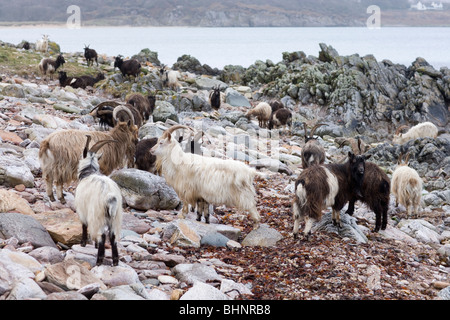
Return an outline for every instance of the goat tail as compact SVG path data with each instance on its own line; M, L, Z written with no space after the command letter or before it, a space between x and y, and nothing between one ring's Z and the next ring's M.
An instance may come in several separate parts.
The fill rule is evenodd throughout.
M118 195L110 193L106 198L106 208L105 213L107 216L108 226L109 230L115 234L116 235L120 235L122 216L121 218L122 202L120 198L119 200L117 196Z

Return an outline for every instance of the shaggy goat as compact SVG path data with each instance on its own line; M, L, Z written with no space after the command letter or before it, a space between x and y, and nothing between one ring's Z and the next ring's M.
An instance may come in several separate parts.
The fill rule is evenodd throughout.
M100 103L95 107L93 108L89 114L90 115L94 117L98 117L99 119L100 126L103 128L110 127L114 127L116 123L116 122L113 118L113 114L114 108L122 104L120 102L112 101L105 101Z
M272 113L278 111L276 110L284 108L284 106L282 102L278 100L274 99L269 102L269 103L272 109Z
M247 166L243 163L235 160L225 160L201 156L196 154L186 153L182 150L181 146L171 134L175 130L183 128L191 130L189 127L177 125L166 130L158 140L157 144L151 149L151 153L155 155L160 163L163 174L168 184L172 186L180 198L183 202L183 208L180 216L185 217L188 211L188 205L194 206L198 203L205 202L209 204L232 206L236 206L239 210L248 211L253 222L253 229L259 228L260 216L256 208L255 191L253 184L253 180L256 174L256 170Z
M138 128L142 126L143 120L142 116L139 110L132 105L130 104L126 104L124 105L120 105L114 108L113 113L113 119L115 123L120 122L131 120Z
M171 89L172 90L177 91L181 86L181 85L178 80L179 74L180 76L179 72L174 70L166 71L165 71L163 67L160 71L161 75L161 79L163 83L163 87L167 87Z
M50 74L50 78L53 79L53 75L56 70L65 63L65 58L60 53L56 59L56 60L49 58L43 58L40 62L38 66L41 73L45 76L46 76L48 72Z
M291 111L285 108L281 108L273 112L272 111L270 118L268 126L268 129L271 130L275 127L276 128L280 127L285 126L289 129L291 127L292 123L292 115Z
M392 177L391 192L396 196L396 208L400 202L406 209L407 217L413 211L413 217L417 217L418 210L421 202L422 184L422 180L418 174L417 171L412 168L408 167L409 153L406 157L405 161L402 164L402 154L400 154L397 164L397 168L393 171ZM412 210L410 212L410 206Z
M272 111L272 109L268 103L264 102L260 102L256 107L248 111L245 116L249 120L250 120L252 116L256 116L257 120L258 118L259 127L263 128L267 128L271 115Z
M149 95L146 97L139 93L137 93L130 95L127 99L127 104L129 104L135 107L141 113L142 117L146 122L152 114L155 107L155 105L156 99L154 95Z
M106 132L74 130L75 129L57 131L52 133L41 142L39 153L39 160L42 171L42 175L46 183L46 191L48 196L51 201L55 201L53 194L53 182L56 181L56 188L57 196L61 203L65 203L63 192L63 184L77 180L77 169L79 162L79 156L82 152L84 147L84 141L87 134L91 135L94 142L101 140L118 140L117 144L105 146L103 150L103 156L100 160L100 169L103 174L108 175L115 169L126 166L133 168L134 164L135 146L137 142L137 138L138 128L130 121L119 123L110 131Z
M159 174L155 165L156 160L156 156L150 153L151 148L156 145L158 138L149 138L147 139L143 139L136 144L135 161L135 166L137 169L150 172L154 174Z
M305 219L305 225L304 234L306 238L309 236L313 223L320 220L322 216L322 212L327 206L332 206L332 213L333 223L340 227L340 211L350 198L353 198L355 191L355 186L359 184L364 179L365 169L365 160L371 156L357 155L349 152L349 159L346 163L340 164L329 164L322 166L316 164L305 169L299 176L295 184L295 198L293 202L293 213L294 223L293 234L296 239L301 219Z
M75 192L75 198L74 202L78 216L82 224L82 235L81 246L85 248L87 241L88 235L98 243L98 249L96 265L98 266L103 263L105 252L106 230L109 232L109 239L111 244L113 265L117 266L119 262L119 258L116 239L116 236L120 236L122 219L122 197L120 189L116 183L108 177L100 173L99 159L101 158L101 154L97 155L98 150L105 144L114 142L118 142L114 140L103 140L98 142L89 150L90 135L88 135L86 144L83 154L83 159L80 160L78 168L78 176L79 182Z
M320 123L315 125L311 130L309 136L307 133L307 126L304 122L305 140L305 145L302 149L301 155L302 161L302 167L305 169L315 164L323 164L325 160L325 150L316 138L314 138L314 133L316 129L320 126L325 125Z
M219 110L221 103L221 98L220 85L217 85L219 86L213 88L209 95L209 99L211 107L215 110Z
M84 52L84 56L87 62L88 67L89 66L91 62L92 66L95 59L97 65L98 67L98 58L97 53L94 49L90 49L89 46L91 45L86 46L85 44Z
M49 40L48 42L49 36L47 35L43 35L42 39L37 40L35 47L36 47L36 51L38 51L46 53L48 50L48 46Z
M438 129L433 123L429 122L423 122L425 123L420 123L415 126L411 128L404 134L401 133L401 130L409 126L404 125L399 127L396 131L392 140L394 144L403 144L410 140L420 138L428 137L432 138L436 138L438 134Z
M125 62L121 56L116 56L114 64L114 68L119 68L123 76L133 76L136 78L139 74L141 70L141 65L138 60L135 59L125 60Z
M98 73L98 74L95 78L91 76L86 75L78 77L68 77L65 71L59 71L59 78L60 86L63 87L68 86L68 85L74 88L81 88L85 89L88 86L92 86L97 82L104 79L105 78L103 73Z
M355 193L354 191L353 196L350 200L346 213L353 216L355 203L358 200L367 204L370 209L375 213L376 218L375 227L371 232L378 232L380 229L385 230L387 226L387 214L389 206L390 182L389 178L383 170L373 162L366 162L365 165L364 177L360 189L360 194Z

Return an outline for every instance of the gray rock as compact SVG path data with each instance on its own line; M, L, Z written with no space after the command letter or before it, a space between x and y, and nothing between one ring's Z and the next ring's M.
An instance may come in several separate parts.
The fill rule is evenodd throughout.
M147 210L151 209L158 210L168 210L176 208L180 202L179 198L173 189L166 182L164 178L154 175L148 172L136 169L122 169L115 172L110 176L119 186L121 188L122 194L126 202L130 207L140 210Z
M178 123L179 123L179 120L177 112L174 106L168 102L164 101L156 101L155 106L155 108L152 115L153 115L153 121L155 122L159 121L164 122L168 119L170 119Z
M95 296L102 296L108 300L145 300L149 298L149 297L143 285L139 283L140 284L125 285L117 286L106 290L102 290L91 298L95 300L100 298Z
M22 87L23 86L12 84L4 87L1 92L2 92L2 95L7 96L9 96L19 98L25 98L25 93Z
M17 185L22 184L29 188L34 187L34 177L30 169L25 162L21 160L14 156L6 155L0 157L0 184L7 185L5 186L13 187Z
M226 99L226 103L230 104L231 106L238 107L251 107L251 105L247 98L246 98L236 90L231 88L227 88L225 91Z
M43 299L47 297L47 296L44 292L35 281L29 278L23 278L16 282L15 282L13 287L6 300L17 300L38 299Z
M367 243L368 239L359 227L356 222L356 218L353 217L345 213L340 213L341 223L341 227L339 228L333 224L332 220L332 216L330 212L323 215L321 220L315 224L311 230L312 232L316 232L323 231L337 233L340 237L353 239L360 243Z
M229 239L223 235L217 232L215 233L211 233L207 234L201 238L200 244L202 245L220 247L227 247L227 242L231 239Z
M29 252L29 256L33 257L43 265L49 264L53 264L64 261L64 255L60 250L55 247L46 246L42 246L44 247L37 248Z
M283 238L281 234L276 230L272 228L265 224L261 224L259 228L255 230L253 230L246 236L242 242L242 246L261 246L266 247L275 246L277 242Z
M43 300L89 300L86 296L81 293L74 291L66 291L64 292L54 292L50 294L45 298Z
M437 295L438 295L438 297L444 300L450 300L450 286L447 287L439 291Z
M223 278L216 273L215 269L211 267L198 263L192 264L179 264L172 268L172 273L180 282L184 282L188 284L193 284L197 282L203 282L203 283L215 281L219 281Z
M7 239L7 238L14 237L18 239L20 243L31 242L34 247L42 247L44 246L57 247L47 231L37 220L30 216L17 213L0 213L0 237Z
M201 282L196 282L179 300L230 300L230 298L224 293L212 286L208 284Z
M229 87L228 86L227 84L219 80L209 78L205 77L195 78L195 86L202 90L212 90L213 87L221 86L220 87L221 90L224 90Z
M440 244L440 237L437 228L428 222L422 219L404 219L399 222L400 223L396 226L402 231L421 242L428 243L433 243Z

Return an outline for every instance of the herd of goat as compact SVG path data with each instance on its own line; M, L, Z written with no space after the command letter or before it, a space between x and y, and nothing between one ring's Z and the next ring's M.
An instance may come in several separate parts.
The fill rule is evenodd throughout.
M78 180L75 196L75 205L83 227L82 245L86 245L88 234L99 243L97 265L103 262L107 229L112 248L113 264L117 265L119 261L115 237L120 233L122 209L122 198L118 186L108 176L113 170L124 167L133 167L163 176L169 185L175 190L183 204L180 216L184 219L190 207L197 209L197 220L201 221L202 215L209 224L209 205L224 205L248 212L254 229L258 228L261 219L256 206L256 194L253 181L258 172L241 161L203 156L194 150L194 145L203 136L188 126L176 124L169 128L158 138L138 139L138 130L150 117L154 110L156 97L152 95L133 94L128 96L125 103L106 101L99 104L89 114L98 118L102 131L63 130L52 133L40 143L39 159L48 197L55 202L52 184L56 183L56 194L59 201L65 203L63 189L64 185ZM296 179L292 209L294 223L293 234L297 239L301 220L305 222L303 233L306 240L310 236L313 223L320 220L325 209L332 207L332 223L340 227L340 210L348 203L347 213L353 215L356 201L365 203L376 215L374 233L386 228L390 192L394 194L397 202L405 206L407 213L417 215L421 200L422 180L415 170L408 166L409 154L403 163L400 158L391 181L385 172L373 162L366 161L371 157L362 146L363 142L358 139L357 144L344 163L325 163L325 150L313 133L323 124L317 122L308 133L308 126L304 124L305 143L301 154L303 170ZM261 128L273 129L285 126L289 129L292 123L292 114L278 99L267 102L260 102L246 113L246 118L256 117ZM394 135L393 143L403 144L409 140L421 137L437 138L438 130L434 124L426 122L413 127L406 133L401 133L401 126ZM124 61L119 55L114 64L124 76L138 76L141 67L139 62L132 59ZM44 58L39 65L43 73L53 74L65 61L60 54L56 60ZM179 86L176 74L161 67L160 72L161 80L165 85L175 89ZM219 110L221 103L221 87L214 87L211 92L209 98L212 109ZM68 77L64 72L60 72L60 85L77 85L79 77ZM98 60L95 50L85 46L85 57L88 64ZM182 148L182 135L177 138L176 130L186 130L190 135L190 141ZM91 84L99 77L80 80ZM89 148L91 140L94 145Z

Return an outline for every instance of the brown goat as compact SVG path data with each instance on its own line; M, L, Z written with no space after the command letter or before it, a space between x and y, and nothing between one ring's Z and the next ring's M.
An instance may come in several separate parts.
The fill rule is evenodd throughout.
M305 145L302 150L301 156L302 160L302 167L305 169L315 164L323 164L325 160L325 150L323 147L314 136L315 129L325 124L320 123L315 125L311 130L309 136L307 132L307 126L304 122L305 140Z
M135 146L137 142L137 138L138 128L129 121L128 122L118 123L111 131L105 132L73 130L75 129L58 131L54 132L41 142L39 153L39 159L41 166L43 178L46 182L46 191L51 201L55 201L53 194L53 182L56 181L56 186L57 196L61 203L65 203L63 192L63 185L77 180L77 173L79 160L85 146L86 138L87 134L91 135L94 143L101 140L117 140L118 143L107 145L102 150L102 156L99 162L100 166L100 170L103 174L108 175L115 169L126 166L133 168L134 164Z
M152 114L155 107L155 96L151 95L149 95L146 97L139 93L135 93L130 95L127 99L127 104L129 104L135 107L140 112L142 117L145 121L149 119L150 115Z

